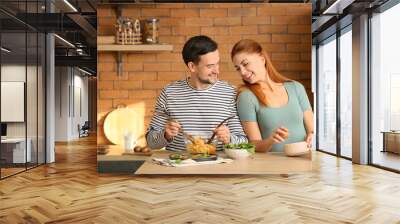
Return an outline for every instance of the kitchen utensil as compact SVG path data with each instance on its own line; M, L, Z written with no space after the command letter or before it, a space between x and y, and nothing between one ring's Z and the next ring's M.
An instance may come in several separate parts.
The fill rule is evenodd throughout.
M162 112L156 111L155 114L158 115L162 116L168 119L168 121L179 123L176 119L171 118L166 112ZM192 142L194 142L194 140L193 136L187 133L181 128L180 130L184 136L185 137Z
M230 119L234 118L236 115L233 115L225 119L219 124L218 124L216 128L220 127L221 126L227 121ZM215 137L216 133L214 132L213 134L207 142L207 144L210 144L213 140Z

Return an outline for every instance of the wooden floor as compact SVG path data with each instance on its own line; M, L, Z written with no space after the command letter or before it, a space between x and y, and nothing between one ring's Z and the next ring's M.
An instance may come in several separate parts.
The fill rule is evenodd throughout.
M386 167L397 170L400 170L400 154L397 154L389 152L374 151L373 158L373 163L378 165Z
M1 170L1 176L2 178L18 173L26 170L26 168L25 167L21 168L22 167L18 167L16 168L0 168Z
M86 139L66 145L57 145L56 164L40 167L0 181L0 223L180 223L372 223L400 223L400 175L372 167L353 165L349 161L316 152L313 172L289 175L289 177L277 175L253 176L132 176L100 175L96 173L95 139Z
M29 163L28 163L26 168L25 165L26 164L18 164L17 167L12 167L0 168L1 174L1 178L5 178L9 176L14 175L21 172L26 171L28 169L32 169L38 166L37 165L36 163Z

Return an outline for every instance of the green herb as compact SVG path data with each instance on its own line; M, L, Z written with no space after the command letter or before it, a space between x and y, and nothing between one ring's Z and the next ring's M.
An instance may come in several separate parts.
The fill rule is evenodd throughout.
M207 158L211 156L207 154L206 154L195 154L197 155L192 155L192 159L194 159Z
M251 143L243 143L235 144L231 143L229 144L225 144L224 147L226 149L243 150L247 150L249 153L254 154L255 152L255 145Z
M179 164L183 161L181 159L177 159L174 161L176 164Z

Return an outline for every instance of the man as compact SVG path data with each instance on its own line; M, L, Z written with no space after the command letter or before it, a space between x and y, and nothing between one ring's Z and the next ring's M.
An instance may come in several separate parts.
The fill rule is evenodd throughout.
M208 132L211 136L214 131L217 139L223 144L248 142L244 133L237 115L236 104L236 92L234 87L224 82L218 80L220 58L216 42L206 36L196 36L189 39L185 44L182 51L183 60L187 66L190 73L190 78L174 82L166 86L161 92L155 106L155 113L152 119L146 135L148 145L154 149L165 147L169 150L175 151L186 150L183 132L191 134L199 131ZM217 128L219 123L234 114L234 118L230 119L223 125Z

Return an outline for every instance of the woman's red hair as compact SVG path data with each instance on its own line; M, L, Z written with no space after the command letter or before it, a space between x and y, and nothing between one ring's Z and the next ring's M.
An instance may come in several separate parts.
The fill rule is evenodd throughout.
M255 41L247 39L245 39L236 43L233 48L231 52L231 60L237 53L247 53L252 54L256 53L262 55L265 59L265 65L267 74L272 81L279 83L283 83L291 80L278 72L273 65L269 56L262 48L260 44ZM254 93L258 99L264 106L268 106L268 102L266 98L266 95L262 89L261 83L256 83L252 84L246 83L239 88L239 93L243 91L246 88L250 89Z

